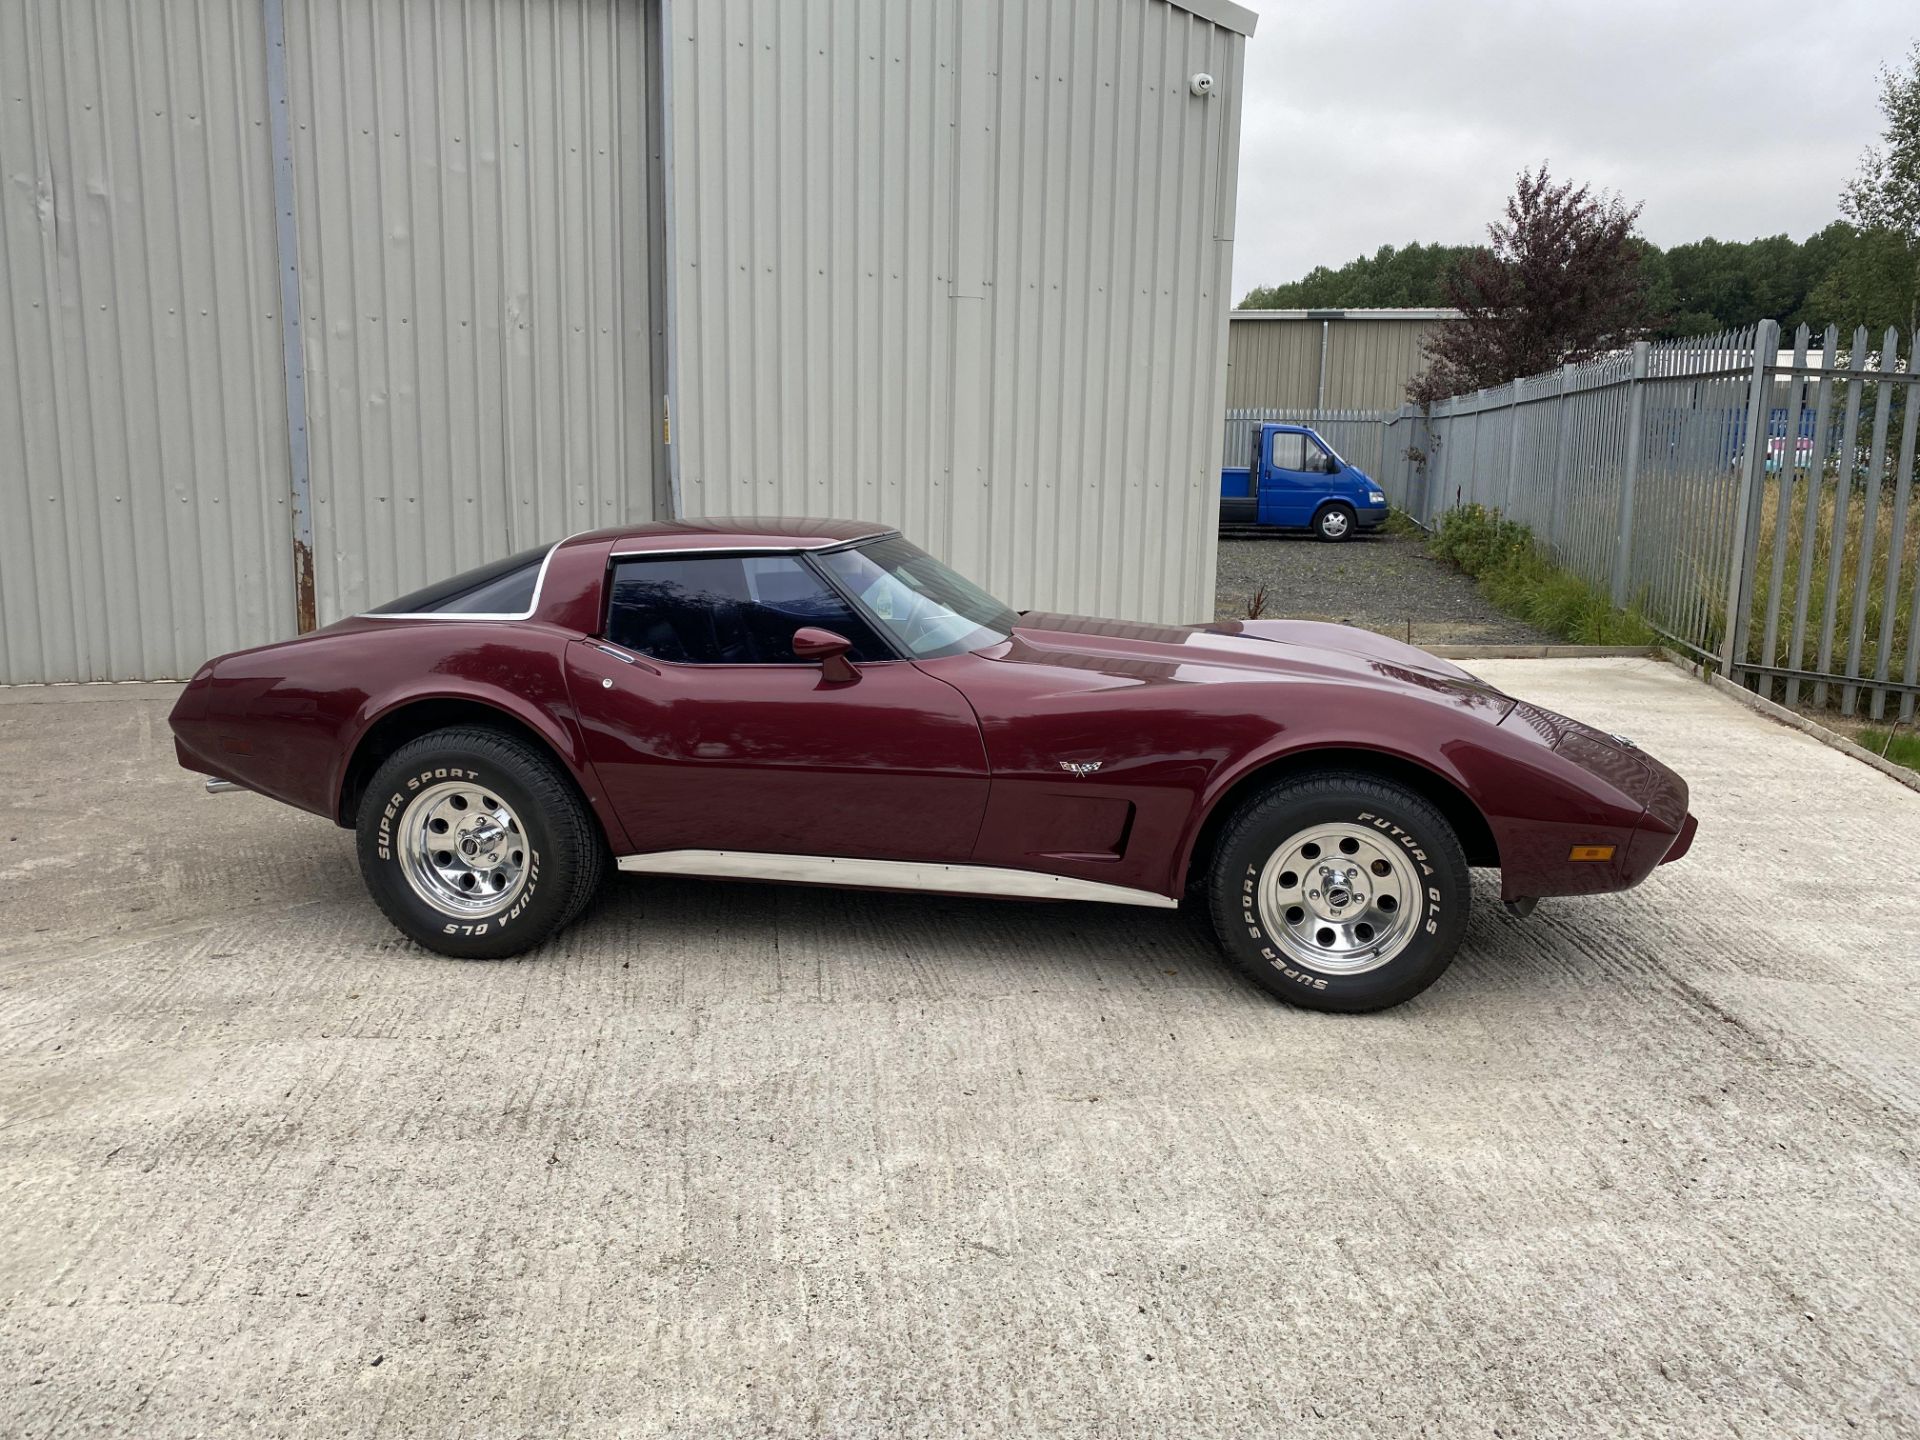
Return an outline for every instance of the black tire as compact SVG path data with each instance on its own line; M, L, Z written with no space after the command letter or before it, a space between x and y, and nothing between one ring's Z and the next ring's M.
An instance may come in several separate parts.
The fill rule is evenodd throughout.
M1426 989L1448 968L1464 934L1470 905L1470 881L1465 855L1452 827L1429 801L1400 785L1355 772L1327 771L1287 779L1247 800L1227 823L1215 850L1207 889L1215 934L1230 960L1254 981L1288 1003L1312 1009L1348 1013L1379 1010L1401 1003ZM1282 867L1303 837L1330 836L1370 870L1338 869L1342 862L1328 849L1337 887L1356 885L1373 908L1393 902L1392 917L1365 905L1350 912L1348 919L1401 925L1399 948L1383 961L1373 961L1361 950L1346 964L1376 964L1354 973L1319 967L1309 936L1376 939L1366 922L1347 930L1322 929L1317 907L1351 899L1344 887L1306 893L1312 877L1296 876L1300 901L1273 916L1260 900L1263 875L1271 858ZM1295 872L1282 868L1271 878L1276 886Z
M546 751L515 736L478 726L443 729L406 743L383 763L366 788L357 817L357 851L363 877L372 897L397 928L426 948L458 958L499 958L527 951L572 922L592 897L608 867L605 838L573 782ZM484 888L472 902L474 910L457 913L434 902L410 876L402 857L414 807L435 792L457 784L482 791L512 816L511 833L500 829L502 863L513 865L516 887L491 909ZM512 844L516 835L524 835L524 847Z
M1321 540L1336 543L1348 541L1358 530L1357 513L1349 506L1339 503L1331 503L1322 507L1315 515L1312 526L1315 536Z

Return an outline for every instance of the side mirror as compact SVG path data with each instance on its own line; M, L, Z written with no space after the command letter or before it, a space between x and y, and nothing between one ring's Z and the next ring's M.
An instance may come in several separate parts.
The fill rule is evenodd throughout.
M818 627L808 626L795 631L792 642L793 653L799 660L820 663L824 679L830 683L849 683L859 679L858 671L847 658L847 653L852 647L849 640L835 632Z

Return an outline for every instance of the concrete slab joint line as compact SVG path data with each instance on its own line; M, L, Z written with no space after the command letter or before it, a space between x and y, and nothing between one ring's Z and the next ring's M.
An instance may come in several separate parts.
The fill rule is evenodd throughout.
M1402 1011L1351 1019L1288 1010L1234 974L1189 913L625 877L561 941L516 962L450 962L402 944L361 889L350 834L252 795L206 799L170 752L167 686L56 687L0 712L0 1362L6 1435L531 1433L890 1436L904 1433L1346 1435L1490 1435L1673 1435L1895 1435L1920 1429L1911 1343L1920 1287L1919 888L1893 883L1898 859L1920 853L1920 797L1660 659L1488 659L1472 667L1505 691L1628 735L1688 776L1701 826L1693 853L1626 895L1548 902L1521 923L1477 880L1464 951L1448 976Z

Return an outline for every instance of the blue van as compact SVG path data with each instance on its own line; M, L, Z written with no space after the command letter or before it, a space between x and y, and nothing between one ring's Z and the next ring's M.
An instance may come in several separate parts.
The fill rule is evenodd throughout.
M1387 519L1388 501L1378 485L1361 471L1347 462L1311 427L1270 421L1255 428L1249 465L1223 468L1220 508L1220 526L1308 529L1326 541L1343 541L1356 532L1376 529Z

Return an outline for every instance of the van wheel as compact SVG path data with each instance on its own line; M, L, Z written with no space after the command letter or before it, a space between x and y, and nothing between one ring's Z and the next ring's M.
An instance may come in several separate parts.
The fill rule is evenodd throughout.
M1230 961L1257 983L1288 1003L1319 1010L1353 1012L1378 1010L1401 1003L1428 987L1448 968L1464 934L1470 899L1468 867L1457 835L1433 805L1407 788L1356 772L1330 771L1291 778L1249 799L1230 820L1215 851L1208 896L1215 932Z
M548 754L516 737L478 726L439 730L405 744L383 763L364 792L357 819L357 852L364 879L375 902L401 931L428 949L460 958L503 958L530 949L572 921L590 899L606 869L606 843L580 794Z
M1347 540L1357 528L1357 515L1351 508L1343 504L1328 504L1316 514L1312 527L1317 537L1325 541L1338 542Z

